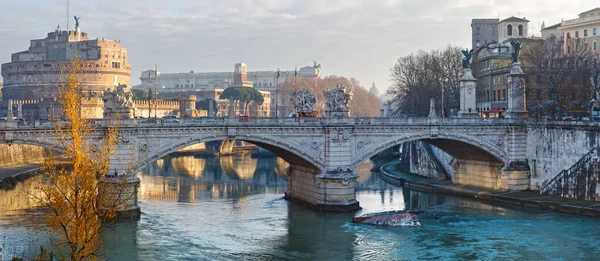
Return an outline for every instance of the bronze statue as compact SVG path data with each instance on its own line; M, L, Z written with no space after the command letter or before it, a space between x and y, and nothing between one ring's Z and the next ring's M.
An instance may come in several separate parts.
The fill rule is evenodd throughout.
M510 43L513 48L512 59L513 63L517 63L518 62L518 58L520 53L520 51L522 44L520 41L517 41L511 40Z
M74 16L75 22L75 26L78 27L79 27L79 21L81 17Z
M467 69L468 68L469 68L471 58L472 58L473 49L470 50L470 51L467 49L463 50L461 50L462 54L466 57L463 60L463 68Z

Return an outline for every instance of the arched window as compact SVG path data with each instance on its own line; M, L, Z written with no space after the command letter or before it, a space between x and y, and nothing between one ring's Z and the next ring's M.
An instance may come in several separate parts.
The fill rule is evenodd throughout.
M513 30L512 24L511 26L510 23L507 27L507 31L508 35L507 33L508 36L512 36Z
M519 36L523 36L523 25L519 25L518 28L518 30Z

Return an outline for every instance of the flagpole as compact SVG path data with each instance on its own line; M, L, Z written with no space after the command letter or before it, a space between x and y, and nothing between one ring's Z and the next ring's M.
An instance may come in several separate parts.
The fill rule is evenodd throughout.
M297 98L296 100L297 92L296 83L298 74L297 67L296 65L295 69L294 80L294 111L297 115L298 112L297 107Z

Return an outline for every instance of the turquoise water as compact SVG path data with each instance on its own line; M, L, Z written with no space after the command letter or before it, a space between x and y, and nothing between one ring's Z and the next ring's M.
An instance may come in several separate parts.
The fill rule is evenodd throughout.
M143 213L139 220L117 222L104 232L106 255L111 260L600 260L600 219L533 210L499 207L455 197L411 191L387 183L380 178L378 173L369 171L374 165L367 161L357 170L360 176L357 197L363 209L358 213L335 214L315 212L282 199L287 186L284 172L285 164L276 158L226 157L195 158L190 156L165 158L148 167L141 175L140 205ZM40 244L48 244L43 236L33 232L30 221L37 216L32 203L20 197L16 191L0 192L0 243L5 257L37 251ZM351 223L351 218L358 214L407 208L424 210L419 216L422 227L377 227ZM19 190L27 190L28 182L20 185Z

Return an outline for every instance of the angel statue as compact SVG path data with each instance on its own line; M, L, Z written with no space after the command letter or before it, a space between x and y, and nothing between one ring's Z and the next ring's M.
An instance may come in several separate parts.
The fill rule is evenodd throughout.
M521 48L522 44L520 41L517 41L511 40L510 43L513 48L512 59L513 63L517 63Z
M79 21L81 17L74 16L75 24L76 27L79 27Z
M469 68L471 58L472 58L473 49L470 50L470 51L467 49L463 50L461 50L462 54L465 56L463 60L463 68L467 69L468 68Z

